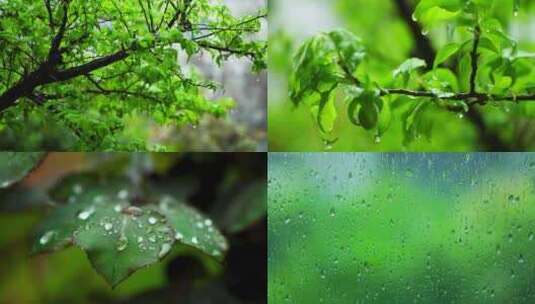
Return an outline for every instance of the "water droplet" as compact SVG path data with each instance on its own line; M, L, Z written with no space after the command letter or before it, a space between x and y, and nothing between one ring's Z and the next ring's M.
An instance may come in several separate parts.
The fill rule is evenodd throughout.
M157 219L156 218L151 216L148 220L149 224L153 225L157 223Z
M520 254L518 259L518 263L522 264L526 261L525 260L522 254Z
M102 203L104 200L104 196L100 195L96 195L98 196L95 196L93 200L95 204L96 203Z
M121 235L121 237L119 239L117 249L118 251L122 251L126 249L128 244L128 240L125 235Z
M528 238L530 241L534 240L535 237L533 232L531 232L528 237Z
M162 244L161 248L158 254L159 259L160 258L163 258L171 249L171 244L165 243L163 244Z
M9 186L11 182L9 181L5 181L7 182L3 182L1 186L1 187L5 187Z
M204 222L205 225L207 226L211 226L213 224L211 220L210 219L206 219Z
M413 21L415 22L419 21L418 20L415 14L411 14L413 15L411 16Z
M203 229L204 228L204 224L201 222L197 222L196 225L198 228Z
M123 207L119 204L118 204L114 206L114 211L117 212L121 212L122 208Z
M83 187L79 184L75 184L73 187L73 192L76 194L81 194L83 191Z
M176 232L175 235L175 239L177 240L181 240L183 239L183 235L179 232Z
M148 238L150 242L155 243L156 241L156 240L154 236L151 236Z
M192 237L192 243L194 244L198 244L198 240L197 237Z
M113 224L111 223L104 223L104 228L106 231L110 231L113 227Z
M39 241L41 245L45 245L46 244L51 240L55 233L54 231L49 231L45 233L44 233L42 237L41 237Z
M520 201L520 197L518 196L516 196L512 194L511 193L508 197L509 202L514 203L518 203Z
M334 217L336 215L336 211L334 207L331 207L329 211L330 216Z
M82 220L86 220L95 212L95 208L96 207L92 206L87 209L83 211L78 214L78 218Z
M375 137L375 142L376 144L380 144L381 142L381 136L377 135Z
M142 238L144 237L138 236L137 241L138 243L142 243L144 239Z

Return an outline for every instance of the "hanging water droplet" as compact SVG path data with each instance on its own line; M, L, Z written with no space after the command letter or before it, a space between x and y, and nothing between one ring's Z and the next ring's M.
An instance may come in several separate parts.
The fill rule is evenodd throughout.
M96 207L92 206L87 209L83 211L78 214L78 218L82 220L86 220L95 212L95 208Z
M149 224L153 225L157 223L157 219L156 218L151 216L148 220Z
M45 245L46 244L51 240L55 233L54 231L49 231L45 233L41 237L39 241L41 245Z
M160 258L163 258L171 249L171 244L165 243L163 244L162 244L161 248L158 254L159 259Z
M380 135L376 135L375 138L375 143L377 144L381 143L381 136Z
M128 240L125 235L121 235L119 239L117 249L118 251L122 251L126 249L128 244Z

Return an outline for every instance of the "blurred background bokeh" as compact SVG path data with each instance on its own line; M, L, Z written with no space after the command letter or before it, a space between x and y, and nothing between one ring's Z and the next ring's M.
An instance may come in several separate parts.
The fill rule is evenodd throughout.
M392 126L378 144L374 139L375 135L351 124L342 110L344 104L339 100L340 115L335 127L337 142L333 145L323 140L311 118L308 107L294 108L288 97L288 77L292 70L292 55L304 40L321 32L339 28L348 29L363 39L369 54L370 66L369 73L374 80L389 78L394 70L407 58L433 56L437 49L447 43L446 38L448 29L446 25L430 32L425 36L409 27L412 12L420 0L269 0L269 56L268 127L270 151L320 151L324 150L345 151L478 151L487 150L492 143L486 142L485 132L501 137L510 150L534 150L535 134L535 118L526 118L525 112L532 112L534 105L525 105L503 109L486 107L483 114L483 122L444 111L432 112L434 124L431 139L423 137L406 146L402 146L403 138L400 112L395 110ZM530 0L520 0L521 7L517 16L513 14L513 0L494 1L494 14L503 24L511 36L519 42L519 49L530 52L535 51L535 2ZM429 40L432 48L423 50L419 44L421 40Z
M527 304L535 301L535 154L481 153L468 154L338 153L271 153L268 159L268 214L268 295L271 303L360 303L504 303Z
M260 153L144 154L139 153L49 153L40 165L24 180L14 188L0 190L0 304L47 303L262 303L266 303L267 285L266 257L267 253L266 186L266 154ZM118 174L138 179L141 171L142 185L151 184L161 191L183 199L210 217L229 240L230 248L224 261L220 263L197 250L183 245L176 245L171 253L162 261L138 271L113 290L94 269L82 249L74 247L48 254L30 256L32 234L36 226L55 205L43 194L68 175L88 171L103 174ZM15 192L34 195L9 195Z

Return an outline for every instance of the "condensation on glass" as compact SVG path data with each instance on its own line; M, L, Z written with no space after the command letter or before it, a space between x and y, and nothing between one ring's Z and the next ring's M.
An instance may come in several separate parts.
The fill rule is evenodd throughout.
M268 258L270 303L535 303L535 153L409 154L271 153L269 157L269 237Z

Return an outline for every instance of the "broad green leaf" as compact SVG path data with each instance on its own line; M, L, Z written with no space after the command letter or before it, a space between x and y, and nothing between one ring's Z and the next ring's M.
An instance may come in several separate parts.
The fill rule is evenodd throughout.
M452 56L456 54L459 50L460 46L458 43L449 43L441 48L438 52L436 57L434 61L434 68L441 64L447 60Z
M44 154L40 152L0 152L0 188L6 188L19 181L25 177L40 161Z
M318 126L322 134L327 134L333 131L337 115L335 104L335 94L331 91L322 92L319 99L314 99L310 106L310 110L312 115Z
M86 252L94 268L114 287L138 269L156 262L165 257L170 251L175 241L175 231L163 215L153 210L142 207L127 206L116 198L106 203L100 204L96 203L92 205L95 209L93 213L81 223L74 234L74 242Z
M462 9L462 5L461 0L421 0L415 10L413 15L413 19L418 21L422 23L426 28L431 27L440 22L453 19L459 15Z
M266 216L267 204L267 193L266 182L265 180L261 180L244 185L241 191L234 197L221 197L225 201L220 201L212 210L215 218L223 230L234 233L241 231L265 216Z
M193 209L166 196L158 205L149 203L155 201L149 197L144 199L148 204L141 206L136 206L132 203L140 198L136 196L142 192L130 188L123 179L105 179L89 174L68 176L53 191L54 198L69 202L55 207L39 225L35 231L32 252L39 253L55 251L71 245L75 245L85 250L95 269L114 287L139 268L152 264L163 258L169 252L176 241L198 248L217 259L221 259L228 246L225 239L213 226L211 221Z
M386 97L381 99L381 104L382 106L379 115L377 129L377 134L378 136L382 136L390 127L392 119L392 115L391 106L389 101Z
M212 220L207 217L194 208L180 202L169 196L165 196L160 199L157 211L165 215L168 220L170 225L175 229L175 239L181 243L185 244L198 249L207 254L221 261L228 248L228 244L224 236L218 230L215 226Z
M378 111L377 104L372 100L363 100L361 104L362 105L359 111L358 118L359 116L359 121L363 128L367 130L370 130L376 127L378 120Z
M420 68L426 67L426 64L424 60L417 58L410 58L404 62L393 72L393 76L396 77L399 75L407 75L416 70Z

